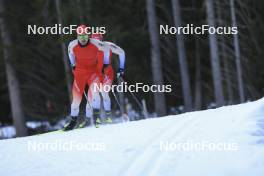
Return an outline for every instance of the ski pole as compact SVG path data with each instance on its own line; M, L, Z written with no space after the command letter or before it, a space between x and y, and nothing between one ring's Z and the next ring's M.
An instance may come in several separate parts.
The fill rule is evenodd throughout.
M121 111L122 111L121 105L120 104L115 93L114 92L113 90L112 93Z
M129 92L132 96L135 101L138 105L143 112L143 107L138 99L133 92L129 91ZM123 78L122 77L118 78L120 79L124 82L125 82Z
M88 106L89 104L90 109L92 109L92 108L89 101L88 97L84 89L83 93L86 99ZM79 91L80 93L80 90L76 82L74 82L74 85L78 92Z
M85 91L84 90L84 95L87 101L88 106L89 104L90 109L92 109L92 108L88 99L88 97Z
M122 112L122 108L120 103L117 97L115 92L113 90L112 93L119 107L120 111L122 114L122 116L123 120L128 121L130 120L129 117L126 112Z

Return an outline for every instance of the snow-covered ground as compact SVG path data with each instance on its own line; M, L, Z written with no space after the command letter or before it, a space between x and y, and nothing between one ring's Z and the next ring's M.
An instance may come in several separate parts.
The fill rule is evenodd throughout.
M4 140L0 141L0 176L22 176L35 175L42 176L73 175L82 176L86 175L97 176L136 176L140 175L144 176L155 175L168 176L166 175L193 176L201 175L206 176L264 176L264 98L257 101L233 106L229 106L216 109L160 118L150 119L126 123L103 126L98 129L92 128L80 129L69 132L56 132L28 137Z

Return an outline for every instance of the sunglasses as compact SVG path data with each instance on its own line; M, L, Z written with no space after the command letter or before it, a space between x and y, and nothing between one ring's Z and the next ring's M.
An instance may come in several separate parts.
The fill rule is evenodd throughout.
M76 37L80 40L88 40L89 38L89 36L85 34L86 35L79 35Z

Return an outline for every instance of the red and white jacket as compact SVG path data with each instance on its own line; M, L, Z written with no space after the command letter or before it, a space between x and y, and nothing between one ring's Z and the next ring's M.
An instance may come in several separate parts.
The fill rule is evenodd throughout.
M90 71L92 72L97 70L100 62L102 59L104 63L105 64L109 64L109 58L110 52L108 46L102 42L98 40L94 39L89 39L88 43L87 44L83 46L79 44L77 38L69 43L68 49L68 53L71 66L74 67L74 65L76 70L83 70Z

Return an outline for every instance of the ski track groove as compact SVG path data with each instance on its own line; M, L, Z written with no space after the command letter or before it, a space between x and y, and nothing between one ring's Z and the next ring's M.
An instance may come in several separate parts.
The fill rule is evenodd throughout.
M159 154L156 154L159 152L157 152L151 156L153 157L148 161L152 161L152 164L147 173L147 175L151 176L155 176L158 175L158 171L160 170L162 162L163 162L165 157L173 152L173 155L178 154L177 156L178 160L182 154L182 152L172 151L172 152L168 151L169 152L164 151ZM196 118L190 123L192 124L189 124L188 128L181 133L179 133L181 134L175 137L177 138L172 138L175 136L173 135L169 136L169 139L166 140L171 141L179 141L183 139L191 133L196 133L193 131L187 129L193 129L199 120L200 119Z
M180 123L178 127L175 127L175 123L171 123L164 129L170 129L162 133L158 136L155 136L151 143L148 143L144 150L141 152L136 154L137 157L133 159L133 162L128 162L129 166L124 170L122 168L119 174L121 176L129 176L134 175L132 176L143 175L151 175L148 173L155 174L152 170L153 168L154 167L148 168L150 164L153 165L153 159L154 157L155 165L158 161L157 160L161 151L158 149L151 149L156 146L155 145L155 144L159 144L164 138L168 141L172 138L181 134L187 131L191 125L195 124L196 121L198 121L198 118L184 117L180 117L183 118L189 118ZM182 129L187 128L186 131ZM184 137L184 135L181 136Z
M127 163L122 166L121 171L120 170L118 175L123 176L123 173L125 173L128 167L129 168L131 165L131 160L133 164L137 158L136 156L135 158L135 155L137 156L142 154L142 152L143 154L145 150L144 150L140 152L137 152L129 159ZM151 137L150 140L146 141L146 144L147 146L151 144L153 140L154 141L155 141L157 137L161 136L163 134L163 130L161 128L160 132L157 133L158 135L159 136L153 135L152 139ZM164 128L170 127L171 126L171 122L167 122L169 123L163 126L165 126Z

